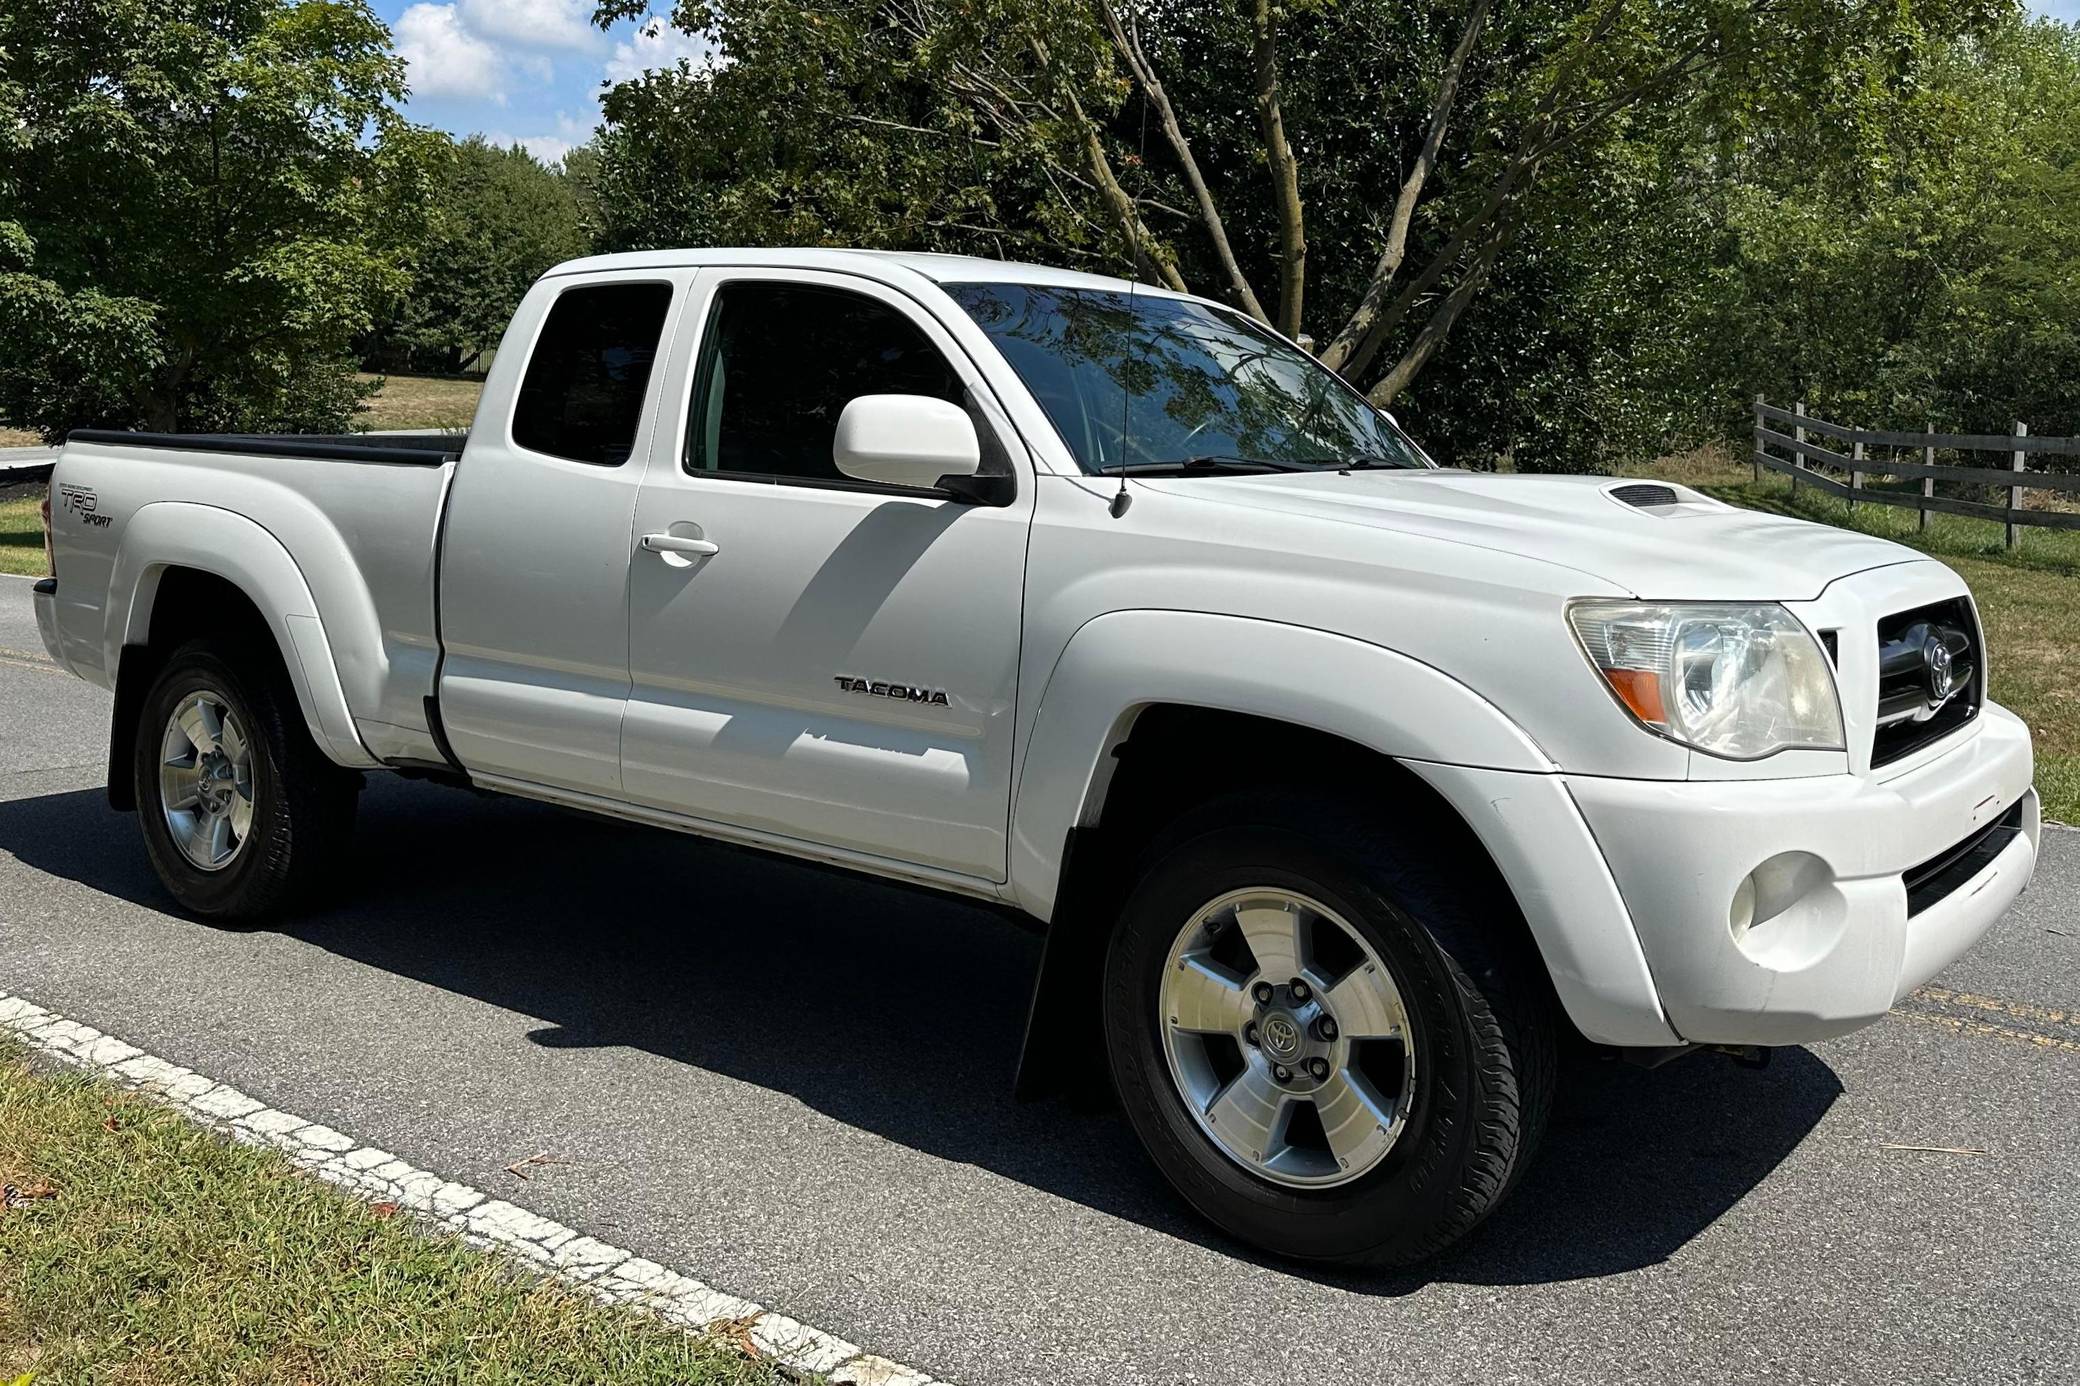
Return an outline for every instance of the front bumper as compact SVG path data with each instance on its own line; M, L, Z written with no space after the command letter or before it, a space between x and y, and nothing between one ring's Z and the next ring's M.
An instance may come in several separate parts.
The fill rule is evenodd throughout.
M1848 774L1768 780L1654 782L1567 775L1566 786L1602 850L1629 913L1666 1019L1683 1040L1700 1043L1786 1045L1830 1038L1869 1023L1971 946L2025 888L2034 868L2040 826L2029 732L2016 716L1989 702L1969 732L1939 753L1887 778ZM1904 874L1943 855L2019 806L2020 829L1990 861L1910 916Z

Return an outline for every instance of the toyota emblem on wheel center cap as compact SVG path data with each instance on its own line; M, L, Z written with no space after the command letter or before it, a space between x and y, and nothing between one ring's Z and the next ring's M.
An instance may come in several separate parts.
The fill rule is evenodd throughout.
M1279 1059L1290 1059L1297 1055L1301 1046L1302 1037L1298 1024L1289 1016L1283 1013L1273 1013L1264 1020L1261 1031L1264 1047Z

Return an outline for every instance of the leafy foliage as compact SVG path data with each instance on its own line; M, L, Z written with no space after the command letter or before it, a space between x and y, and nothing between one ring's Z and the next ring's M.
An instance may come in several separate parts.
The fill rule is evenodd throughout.
M348 344L404 286L438 139L397 116L403 73L383 27L359 0L13 0L0 11L0 305L12 326L0 340L0 415L56 436L77 425L260 430L342 428L360 397L349 370Z
M1955 431L1999 432L2021 418L2038 433L2080 434L2080 117L2080 31L2054 22L2012 19L1981 35L1904 54L1885 120L1857 143L1854 160L1817 161L1809 153L1829 132L1791 127L1783 155L1759 146L1712 188L1720 245L1685 314L1679 354L1693 356L1722 418L1738 411L1755 391L1876 426L1917 427L1929 421Z
M497 344L511 315L533 281L554 264L586 254L590 248L576 188L564 174L542 165L522 147L496 148L477 135L458 143L436 172L425 237L418 246L409 292L365 352L372 367L386 365L451 374L470 368L481 353Z
M717 41L727 61L626 83L608 92L599 171L608 245L813 243L969 251L1086 264L1216 296L1321 343L1323 358L1383 402L1402 401L1452 460L1577 467L1656 424L1692 426L1699 412L1665 393L1671 361L1651 348L1671 307L1694 317L1715 259L1730 237L1728 172L1778 157L1788 131L1833 179L1853 174L1885 139L1921 56L1985 31L2007 13L2003 0L1691 0L1409 7L1382 0L897 0L688 0L672 22ZM600 20L639 13L638 0L607 0ZM1633 238L1628 211L1652 224Z

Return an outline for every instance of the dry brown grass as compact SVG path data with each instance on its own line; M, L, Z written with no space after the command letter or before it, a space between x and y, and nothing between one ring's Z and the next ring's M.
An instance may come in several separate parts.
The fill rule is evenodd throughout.
M401 429L434 431L467 430L471 424L482 385L481 380L394 375L380 377L364 374L356 377L363 382L382 379L382 390L370 401L368 409L357 416L353 427L372 431Z

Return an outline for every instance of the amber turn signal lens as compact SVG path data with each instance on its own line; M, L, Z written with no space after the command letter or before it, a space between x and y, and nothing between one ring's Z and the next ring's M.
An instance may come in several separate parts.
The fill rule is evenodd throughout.
M1629 669L1610 669L1602 672L1614 691L1632 713L1642 721L1654 725L1665 725L1667 720L1661 692L1661 681L1658 673Z

